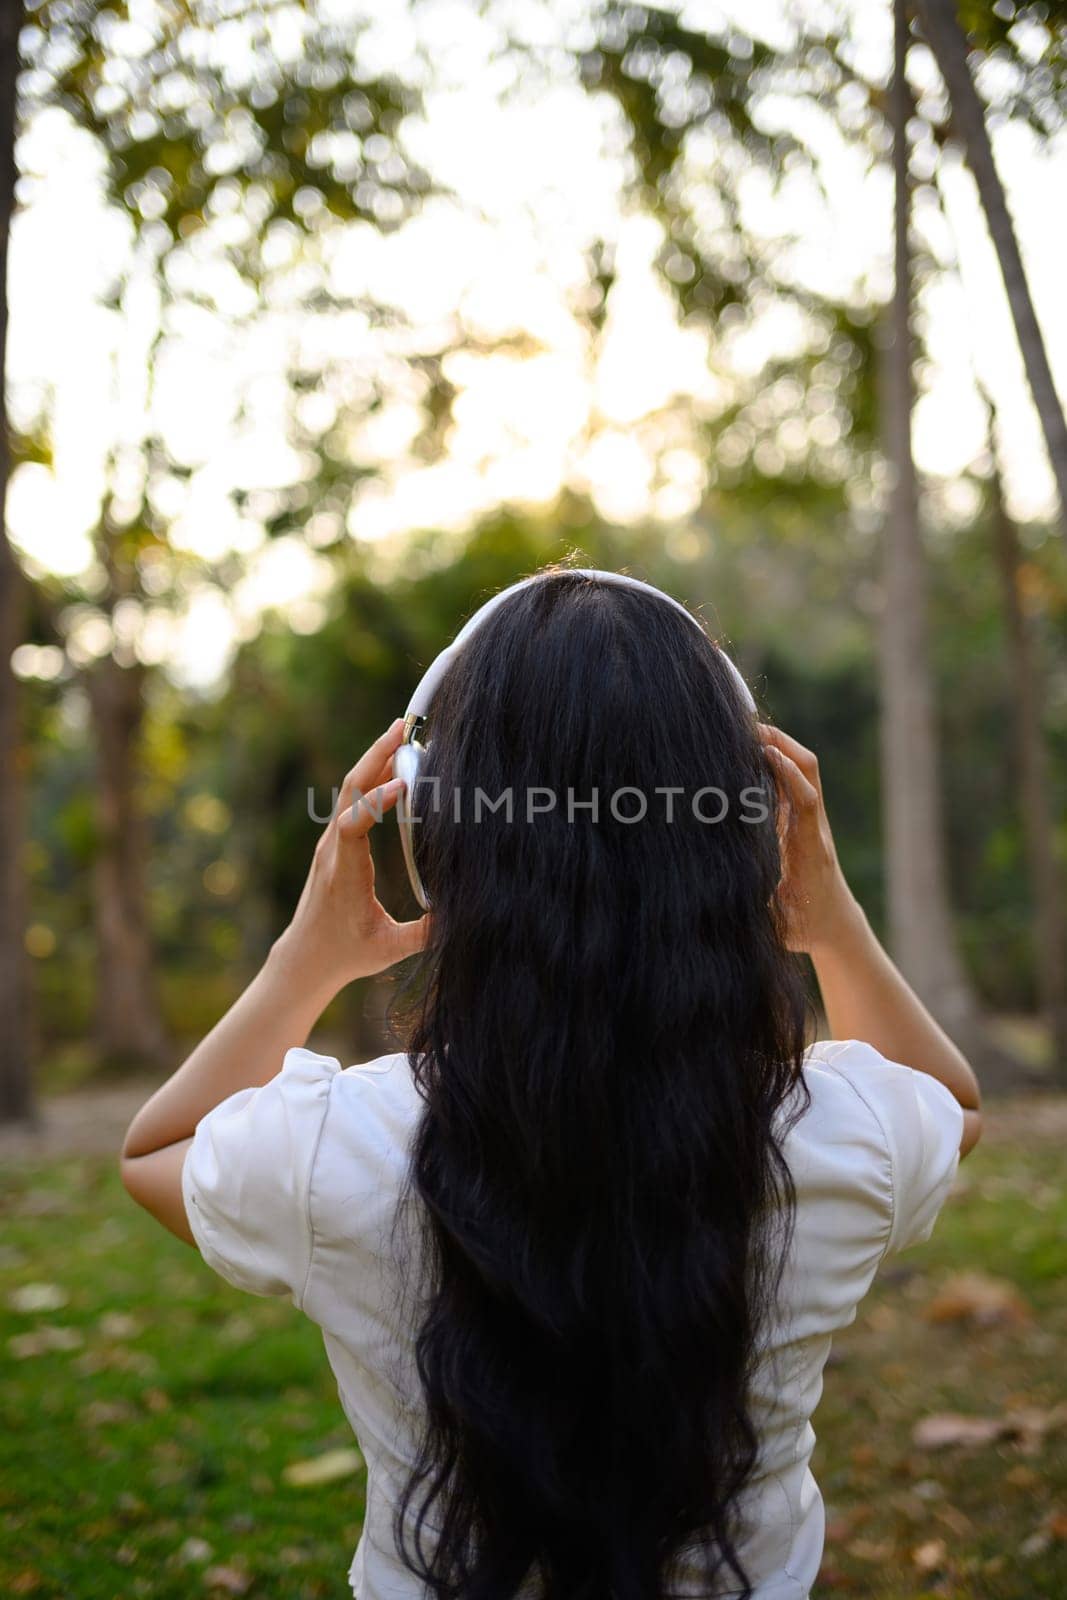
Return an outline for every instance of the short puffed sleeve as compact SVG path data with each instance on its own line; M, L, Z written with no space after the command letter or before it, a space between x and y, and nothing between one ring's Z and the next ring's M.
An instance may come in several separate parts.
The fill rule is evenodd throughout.
M288 1294L300 1307L309 1274L313 1242L309 1203L312 1174L326 1119L332 1085L341 1068L337 1060L302 1048L287 1051L281 1071L264 1086L240 1090L219 1104L198 1123L182 1170L182 1192L190 1228L204 1260L228 1282L248 1292L264 1295Z
M950 1091L931 1075L888 1060L868 1044L853 1040L819 1043L808 1054L822 1065L846 1078L877 1123L888 1154L892 1193L892 1217L885 1255L890 1255L928 1238L956 1175L964 1123L962 1108Z

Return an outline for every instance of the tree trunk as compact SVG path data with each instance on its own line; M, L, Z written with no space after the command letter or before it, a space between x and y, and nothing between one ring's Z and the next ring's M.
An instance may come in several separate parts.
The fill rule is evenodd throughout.
M1043 731L1042 702L1039 672L1035 658L1033 628L1020 593L1020 557L1017 529L1007 510L992 437L993 464L991 492L994 533L1011 665L1020 801L1035 916L1035 952L1040 1004L1050 1030L1054 1077L1059 1084L1067 1084L1067 930L1063 874L1057 853L1054 819L1050 802L1048 755Z
M102 1057L109 1062L165 1063L169 1054L157 998L145 885L146 826L137 801L138 747L143 719L143 668L120 665L108 657L86 675L96 751L97 808L99 835L94 871L94 916L97 947L96 1042Z
M970 73L967 40L958 20L954 0L918 0L917 9L924 33L936 59L950 97L952 128L964 146L967 162L974 177L1000 267L1032 396L1039 416L1064 518L1067 519L1067 420L1058 396L1001 181L996 167L983 109Z
M19 687L11 668L11 657L22 636L23 579L7 538L4 510L10 461L5 379L8 244L14 207L17 46L23 8L19 0L0 0L0 1018L0 1122L31 1119L34 1112L31 1072L29 980L25 947L26 893L24 847L23 747L19 711Z
M927 634L928 575L920 528L917 483L911 445L912 387L911 265L908 234L910 209L907 127L912 105L904 74L908 34L905 0L895 0L895 66L890 98L895 182L895 282L883 368L885 449L892 471L892 491L884 542L884 612L881 631L882 753L889 938L895 960L935 1016L972 1059L984 1053L977 1005L960 960L951 921L944 860L939 756Z

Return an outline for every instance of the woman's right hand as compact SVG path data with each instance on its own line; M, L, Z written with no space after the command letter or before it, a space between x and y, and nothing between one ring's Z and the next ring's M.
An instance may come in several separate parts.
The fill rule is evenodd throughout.
M789 949L809 953L840 940L863 914L852 895L840 867L824 805L816 755L788 735L771 725L759 724L759 735L780 796L779 839L782 867L778 898L784 921L785 941Z
M403 720L398 718L369 748L343 780L332 817L320 837L306 883L291 922L275 945L276 963L283 961L291 982L324 987L335 993L352 981L379 973L423 948L429 928L428 915L409 922L397 922L378 900L369 837L373 825L396 804L403 784L392 775L392 759L403 738Z

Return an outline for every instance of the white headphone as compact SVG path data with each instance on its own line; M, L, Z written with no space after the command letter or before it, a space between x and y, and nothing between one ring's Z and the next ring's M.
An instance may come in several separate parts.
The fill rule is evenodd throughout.
M514 584L492 596L465 624L449 646L440 653L426 670L411 696L404 719L404 738L393 757L393 772L405 785L396 808L405 863L415 898L424 909L429 909L429 901L415 861L413 801L426 749L420 737L430 712L434 696L447 671L472 636L499 605L512 595L530 585L545 581L545 574L538 574ZM707 638L699 621L678 601L652 585L624 574L593 569L564 568L560 576L577 576L628 587L654 595L672 605ZM747 708L755 714L756 706L750 690L737 667L726 653L720 650Z

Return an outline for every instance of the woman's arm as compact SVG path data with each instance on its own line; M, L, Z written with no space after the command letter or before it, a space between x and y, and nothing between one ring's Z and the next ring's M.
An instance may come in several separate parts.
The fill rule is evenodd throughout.
M824 805L816 756L780 730L765 725L761 730L765 750L778 777L785 808L781 833L783 875L779 893L790 947L807 952L813 960L832 1036L866 1041L887 1058L929 1074L945 1085L964 1109L963 1155L977 1143L981 1130L980 1091L972 1068L911 988L881 946L840 870Z
M325 1007L348 982L383 970L423 947L427 919L398 925L375 896L369 833L375 821L396 802L402 784L389 776L393 754L403 735L399 720L369 749L345 779L332 819L321 836L305 888L293 918L252 983L184 1063L137 1113L127 1133L121 1156L121 1174L129 1193L179 1236L191 1241L180 1193L181 1166L189 1140L202 1116L241 1088L262 1086L277 1074L288 1048L303 1045Z

